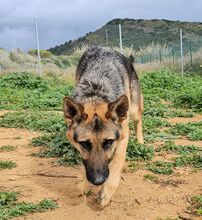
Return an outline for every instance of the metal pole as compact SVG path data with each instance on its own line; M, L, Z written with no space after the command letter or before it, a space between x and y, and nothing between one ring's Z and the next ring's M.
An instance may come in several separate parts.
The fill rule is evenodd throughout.
M41 64L40 49L39 44L38 29L38 24L36 18L35 20L35 28L36 38L37 52L37 56L38 66L39 74L41 77Z
M191 38L189 42L190 56L190 60L192 66L193 63L192 50L192 43Z
M106 45L108 45L108 29L106 27L105 31L106 35Z
M184 72L183 59L183 44L182 39L183 41L182 36L182 29L180 29L180 47L181 61L181 72L182 78L184 76Z
M175 63L175 54L173 46L172 48L172 52L173 64Z
M122 39L122 35L121 24L119 24L119 40L120 48L120 52L123 53Z

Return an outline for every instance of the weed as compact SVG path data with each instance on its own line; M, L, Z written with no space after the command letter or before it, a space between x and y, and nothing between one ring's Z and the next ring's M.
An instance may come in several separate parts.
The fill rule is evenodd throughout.
M0 148L0 152L5 152L12 151L16 150L16 147L9 145L5 145L1 147Z
M54 133L35 138L32 141L32 145L35 146L40 146L49 147L40 153L38 153L38 156L45 157L51 157L58 156L62 156L62 157L58 162L58 164L70 164L68 165L78 164L81 162L81 158L79 153L78 152L69 142L66 138L65 133L62 132L58 133Z
M16 167L17 166L15 162L10 161L6 161L0 160L0 169L11 169Z
M200 122L191 122L186 124L182 123L178 123L171 127L168 131L170 133L174 135L180 135L189 137L190 140L202 140L202 121L198 121Z
M169 152L174 152L180 154L185 154L183 155L189 154L193 154L201 151L202 150L198 147L193 145L184 146L178 145L174 145L176 144L172 141L167 141L163 144L165 145L162 145L155 149L156 152L164 151Z
M189 208L194 214L202 216L202 195L195 195L197 196L193 196L191 199L191 207Z
M45 78L39 77L33 74L23 73L12 73L4 76L0 78L0 109L20 110L24 109L37 110L62 110L62 101L65 95L70 95L73 88L73 85L67 85L65 82L51 78Z
M195 115L194 114L191 110L184 111L180 109L176 109L174 110L170 110L172 111L168 112L167 116L171 118L174 117L182 117L191 118Z
M164 174L169 175L173 173L173 170L174 164L170 162L160 161L154 161L156 162L151 162L147 164L147 169L153 172L154 173L160 174Z
M143 163L135 161L130 161L128 165L128 168L130 169L125 169L126 172L130 171L128 172L134 172L138 170L143 169L145 167L145 163L143 161Z
M146 181L157 182L158 181L158 177L154 175L150 174L145 174L144 177L145 182Z
M128 144L127 153L127 160L131 161L131 160L135 161L134 160L138 161L145 160L150 160L152 159L154 155L154 151L153 147L145 146L147 145L137 143L135 139L130 139Z
M174 74L167 70L160 70L158 71L147 74L146 73L142 79L143 94L145 94L151 96L156 96L162 99L168 100L172 102L173 102L176 107L188 108L194 110L192 111L201 112L202 106L202 93L201 78L199 77L186 77L182 78L176 74Z
M15 203L17 199L16 198L16 197L18 193L16 192L0 192L0 206L3 206Z
M43 212L47 210L53 209L57 207L57 205L54 201L47 199L42 200L42 201L37 204L21 202L19 204L17 201L17 195L19 195L19 193L13 192L0 192L0 219L5 220L16 217L23 216L24 216L30 213L39 212Z
M198 154L193 154L195 155L184 155L180 157L175 158L174 161L174 166L178 167L181 166L191 166L195 168L199 168L202 169L202 155Z
M9 88L7 87L14 89L20 89L24 88L33 90L36 89L40 89L40 91L44 91L48 89L48 86L47 81L46 81L42 78L36 75L25 72L20 72L22 73L13 73L7 74L0 78L0 87L3 88Z
M64 130L65 126L64 120L62 115L56 112L33 111L31 111L31 112L26 111L26 112L11 112L4 115L0 120L0 126L3 127L7 127L18 128L16 127L22 128L26 128L32 130L37 130L50 132L54 132Z

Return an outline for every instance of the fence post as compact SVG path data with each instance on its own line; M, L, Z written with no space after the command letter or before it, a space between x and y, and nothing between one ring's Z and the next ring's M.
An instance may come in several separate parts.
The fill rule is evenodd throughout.
M38 24L36 19L34 20L35 22L35 30L36 38L37 52L37 65L38 63L37 69L40 76L41 76L41 64L40 49L39 44L38 29Z
M189 44L190 56L190 60L192 66L193 63L192 50L192 42L190 38Z
M160 46L159 48L159 59L160 63L162 60L162 56Z
M173 64L175 63L175 54L173 46L172 48L172 52Z
M181 74L183 78L184 74L184 66L183 61L184 63L183 58L183 41L182 36L183 38L182 33L182 29L180 29L180 47L181 61Z
M106 27L105 31L106 39L106 44L107 46L109 42L108 39L108 29Z
M119 24L119 40L120 50L121 54L123 54L123 50L122 41L122 33L121 24Z

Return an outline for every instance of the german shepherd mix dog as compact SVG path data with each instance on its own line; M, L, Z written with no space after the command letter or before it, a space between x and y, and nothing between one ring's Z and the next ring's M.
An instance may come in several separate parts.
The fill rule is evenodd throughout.
M68 97L64 97L64 112L65 120L69 125L67 133L67 137L70 141L78 150L82 157L85 168L88 181L95 185L99 185L103 184L101 191L98 193L101 207L108 205L113 194L118 187L121 176L122 169L124 165L126 154L126 150L129 137L129 112L136 126L136 134L138 142L143 143L142 124L143 98L138 77L130 60L119 53L109 49L100 47L90 47L82 56L79 62L76 72L76 87L72 98Z

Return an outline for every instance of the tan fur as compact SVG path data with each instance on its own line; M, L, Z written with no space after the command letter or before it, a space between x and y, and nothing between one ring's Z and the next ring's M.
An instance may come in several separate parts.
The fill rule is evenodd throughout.
M117 56L116 52L115 54L116 60L122 59L123 63L116 63L113 59L114 65L118 66L120 72L115 71L111 73L110 78L106 71L102 72L111 79L110 83L115 83L114 88L115 88L118 82L124 84L124 90L117 90L120 92L120 96L116 96L117 100L113 99L110 103L104 99L89 99L92 98L89 94L93 94L94 90L93 86L100 84L96 81L91 81L92 76L87 74L85 79L85 69L88 65L87 59L89 58L91 62L91 53L88 58L88 53L82 57L76 73L76 84L81 86L83 82L85 87L79 87L75 96L74 97L75 101L68 97L64 98L64 113L66 122L69 124L69 128L67 132L67 137L70 141L79 151L84 162L86 171L89 165L89 170L97 170L100 172L107 167L109 170L109 175L105 178L105 182L101 181L102 187L99 193L100 206L104 207L108 205L114 193L118 187L121 177L122 170L125 162L126 154L126 149L128 144L129 134L129 115L136 126L136 135L139 143L143 143L142 123L143 103L143 98L139 81L132 64L129 65L122 55ZM105 140L113 140L113 143L109 149L104 149L103 144ZM97 130L94 127L94 123L96 119L101 122L103 128ZM100 72L100 64L97 60L98 63L93 73L93 77L99 77L96 71ZM88 150L83 147L82 142L88 141L92 149ZM108 62L109 57L105 57L101 62ZM96 92L101 96L108 94ZM94 185L101 185L94 182L90 180ZM89 90L89 86L93 88L92 90ZM121 78L117 75L119 74L123 77ZM87 94L86 90L91 91ZM126 67L127 66L128 74L125 67ZM86 100L82 100L84 96ZM109 90L109 91L117 91L116 90ZM93 52L94 56L97 54ZM109 95L115 94L113 92ZM82 83L79 84L81 79ZM118 132L118 138L116 137ZM107 56L106 54L102 56Z

